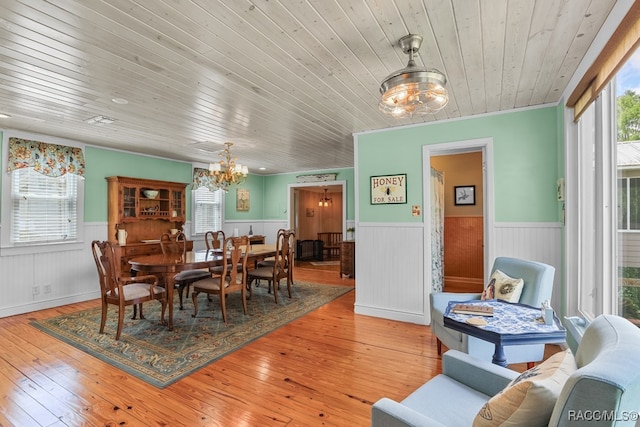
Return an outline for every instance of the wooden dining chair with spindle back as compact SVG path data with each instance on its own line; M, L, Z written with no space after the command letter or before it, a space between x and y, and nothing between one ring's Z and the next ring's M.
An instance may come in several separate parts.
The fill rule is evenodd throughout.
M210 277L211 272L201 269L199 269L182 271L174 276L174 283L178 290L180 310L184 310L183 303L183 294L185 289L188 289L193 282ZM178 231L176 234L164 233L161 237L160 243L163 254L180 254L184 257L186 254L187 242L186 237L182 231Z

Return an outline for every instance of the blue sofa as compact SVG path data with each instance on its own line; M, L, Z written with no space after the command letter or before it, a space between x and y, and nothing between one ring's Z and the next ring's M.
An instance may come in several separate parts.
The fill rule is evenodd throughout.
M635 417L640 411L640 329L627 320L618 316L602 315L589 324L582 337L572 337L573 342L579 343L574 357L578 369L568 377L553 408L548 426L632 426L640 424ZM428 381L399 403L386 397L373 404L371 425L380 427L413 426L471 426L476 415L489 399L498 393L520 374L455 350L449 350L443 356L443 373ZM612 416L598 416L597 414L616 415Z

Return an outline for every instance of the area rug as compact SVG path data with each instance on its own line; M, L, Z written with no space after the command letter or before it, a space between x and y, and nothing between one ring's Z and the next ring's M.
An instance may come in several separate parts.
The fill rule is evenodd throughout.
M150 302L144 304L145 320L131 320L132 307L127 307L121 340L115 341L117 318L115 307L110 307L104 335L99 333L101 311L99 307L30 323L35 327L114 366L159 388L163 388L241 347L352 290L351 287L296 282L292 287L292 298L288 299L285 288L280 291L277 305L274 301L274 296L267 293L266 283L254 288L252 297L247 301L248 315L243 315L240 294L230 294L227 298L227 326L222 321L219 300L215 295L210 302L203 293L198 298L198 317L193 319L193 305L190 298L185 298L183 311L178 309L177 294L174 308L174 330L170 331L160 324L160 303ZM287 284L283 280L281 287Z

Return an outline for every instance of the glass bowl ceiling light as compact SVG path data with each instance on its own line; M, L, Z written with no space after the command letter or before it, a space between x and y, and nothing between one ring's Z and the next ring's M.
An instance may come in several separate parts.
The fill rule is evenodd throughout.
M405 53L409 55L409 61L406 67L390 74L381 84L380 88L381 98L378 106L381 111L390 116L397 118L418 115L423 115L435 113L445 107L449 100L447 91L444 87L446 80L445 75L436 69L428 69L417 66L414 59L421 45L423 39L420 35L410 34L399 39L399 45Z

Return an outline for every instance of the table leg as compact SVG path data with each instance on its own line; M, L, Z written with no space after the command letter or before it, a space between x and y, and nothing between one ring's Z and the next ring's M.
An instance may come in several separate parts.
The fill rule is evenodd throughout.
M502 345L496 343L495 345L495 349L492 360L492 363L496 364L503 367L507 367L507 363L506 358L503 347Z
M167 274L164 274L164 282L166 286L167 298L168 302L167 307L168 305L168 328L171 332L173 329L173 301L175 282L174 280L175 272Z

